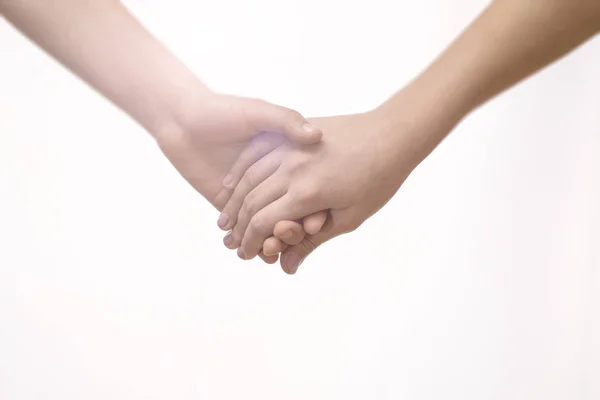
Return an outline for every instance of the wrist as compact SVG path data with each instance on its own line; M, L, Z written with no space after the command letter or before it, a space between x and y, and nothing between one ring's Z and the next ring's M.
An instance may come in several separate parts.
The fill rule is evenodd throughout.
M372 112L378 122L383 135L385 136L384 143L394 155L396 165L400 171L411 171L428 156L468 112L454 104L442 96L436 96L429 87L422 86L420 82L415 81L399 92ZM401 180L407 177L402 175Z
M475 79L463 79L459 73L451 74L447 69L444 73L442 66L434 64L407 85L404 91L406 96L410 99L410 103L414 105L417 119L424 119L423 123L429 121L434 124L451 128L455 126L477 107L478 103L474 95L475 90L474 83Z
M203 112L204 109L209 109L208 105L212 103L218 95L208 89L198 81L181 87L169 96L169 100L164 102L158 113L149 119L149 125L142 123L147 129L150 134L157 140L168 138L169 136L181 134L189 131L192 121L197 120Z

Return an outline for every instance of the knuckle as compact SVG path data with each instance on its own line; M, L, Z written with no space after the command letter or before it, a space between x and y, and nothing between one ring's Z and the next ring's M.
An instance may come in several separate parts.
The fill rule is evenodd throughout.
M303 157L296 157L292 160L290 160L286 162L286 166L288 170L292 173L298 173L305 169L308 163L307 159Z
M234 194L226 205L224 211L222 212L225 212L231 217L237 218L237 212L239 212L243 204L243 199L239 197L241 196L238 194Z
M248 169L244 175L245 181L248 186L253 187L254 187L260 183L259 180L257 169L254 167L252 167Z
M254 201L253 199L250 195L246 197L246 198L242 204L240 212L240 215L249 218L255 213L253 212L254 206Z
M261 144L261 139L259 135L258 137L256 137L252 138L248 146L249 150L250 156L254 156L260 152Z
M271 148L271 139L269 135L265 133L261 133L250 140L250 146L251 152L253 156L261 156Z
M263 218L257 217L251 220L249 225L253 233L267 233L269 230L268 222Z
M311 186L309 186L304 188L299 191L297 196L298 202L302 204L307 205L311 204L318 200L319 192L317 187Z
M307 157L301 156L303 157L298 157L295 161L295 166L297 169L301 169L308 165L309 161Z

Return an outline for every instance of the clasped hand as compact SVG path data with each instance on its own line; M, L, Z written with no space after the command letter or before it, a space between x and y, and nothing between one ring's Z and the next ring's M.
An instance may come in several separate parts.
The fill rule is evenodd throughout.
M240 258L251 259L258 255L272 258L282 251L281 264L285 272L293 274L304 259L318 246L339 235L353 231L388 202L421 159L423 144L418 133L423 127L414 119L410 122L383 106L370 112L352 115L310 119L311 123L323 131L323 141L307 145L284 140L277 134L261 134L252 139L236 160L224 180L222 189L217 196L221 201L227 199L218 222L220 228L229 232L223 242L229 249L236 249Z

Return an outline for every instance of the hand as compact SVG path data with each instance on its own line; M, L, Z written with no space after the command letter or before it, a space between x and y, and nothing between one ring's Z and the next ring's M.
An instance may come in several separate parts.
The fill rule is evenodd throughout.
M253 135L262 131L278 132L301 143L310 143L320 140L320 131L306 124L304 118L294 111L256 100L215 95L204 85L133 17L120 2L104 2L100 4L70 0L49 3L45 2L0 1L0 11L14 26L139 123L154 136L165 153L184 177L213 204L219 207L219 200L215 197L226 169L236 158L236 152Z
M259 100L225 95L203 94L196 99L188 100L175 126L165 127L155 135L159 147L179 172L195 189L220 210L228 197L226 191L222 191L225 175L252 137L262 132L277 132L283 135L270 135L273 139L282 143L285 136L299 143L317 143L322 137L321 130L308 123L300 114L295 111ZM223 198L216 198L221 191Z
M254 135L264 132L277 132L282 134L269 134L274 144L282 143L286 137L300 143L315 143L321 139L322 134L319 129L311 125L297 112L259 100L224 95L205 94L186 102L175 126L164 127L155 136L159 147L183 177L202 195L220 211L233 191L223 190L223 181L227 172ZM293 229L294 233L291 243L296 243L298 237L304 238L304 231L295 224L287 229ZM277 261L277 256L262 257L267 262L272 263Z
M262 250L259 256L268 263L274 263L279 259L279 254L283 252L290 246L294 246L300 244L305 238L307 234L314 234L319 233L326 222L328 215L328 211L320 211L304 218L300 221L281 221L274 227L273 235L264 241ZM229 235L227 235L224 241L227 247Z
M225 178L222 191L217 196L218 200L226 199L230 201L230 197L241 177L245 175L245 181L252 182L253 185L258 185L266 176L265 172L257 175L252 167L256 162L263 158L280 161L283 153L279 147L285 142L280 134L264 133L253 137L238 157ZM276 237L271 237L265 240L261 257L268 263L273 263L277 261L279 253L283 252L289 245L298 245L304 238L306 233L315 234L319 232L327 218L327 211L321 211L306 217L301 221L281 221L273 233ZM234 225L236 219L230 219L227 213L221 213L217 223L222 230L230 230ZM236 190L235 195L242 198L232 200L233 203L241 202L247 193L243 190ZM224 244L231 249L232 240L229 233L224 239ZM272 161L273 167L278 167Z
M322 128L325 133L323 142L309 146L283 145L271 154L281 153L277 156L265 157L256 162L243 177L236 171L233 181L237 185L231 198L222 211L231 219L228 226L233 226L230 248L240 246L238 254L244 258L252 258L259 252L264 240L273 232L275 225L280 221L297 219L321 210L331 209L331 214L320 233L307 236L301 243L286 250L282 258L282 266L287 273L294 273L302 260L319 245L336 236L356 229L368 218L376 212L392 197L419 162L431 151L437 142L429 139L440 137L439 131L450 130L444 122L418 118L424 112L417 112L408 100L400 108L396 99L396 109L402 109L402 113L394 112L391 107L383 106L368 113L310 120ZM247 177L261 177L253 180Z

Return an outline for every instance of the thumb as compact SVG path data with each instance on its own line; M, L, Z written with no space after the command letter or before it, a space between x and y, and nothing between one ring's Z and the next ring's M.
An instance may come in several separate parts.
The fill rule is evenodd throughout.
M244 112L248 122L254 131L253 134L261 132L269 132L282 134L292 141L301 144L313 144L319 142L322 137L322 130L311 124L297 111L280 106L261 100L252 100L252 104L250 104L246 107Z
M300 265L317 247L343 233L343 231L335 226L332 218L328 218L320 232L313 235L306 235L302 241L298 244L293 246L289 246L282 254L281 259L281 266L284 271L289 274L295 274Z

